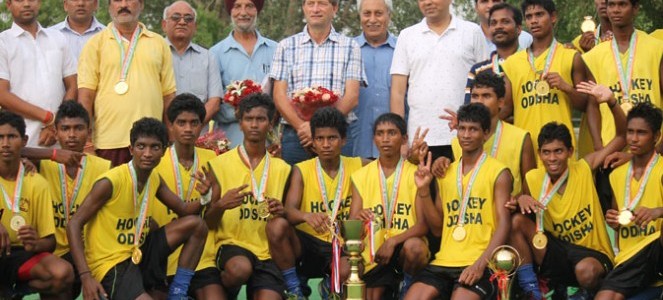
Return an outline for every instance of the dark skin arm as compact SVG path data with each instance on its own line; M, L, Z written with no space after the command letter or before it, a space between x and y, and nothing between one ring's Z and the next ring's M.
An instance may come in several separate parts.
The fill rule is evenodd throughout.
M233 209L241 205L243 197L250 195L250 192L241 192L249 186L245 184L239 187L228 190L221 198L220 196L221 186L214 173L215 172L210 172L209 178L211 182L212 194L212 202L204 217L209 228L217 228L225 210Z
M78 101L86 110L91 118L94 116L94 103L96 96L96 90L94 90L86 88L79 88L78 91Z
M63 100L72 99L77 99L77 75L73 75L66 77L62 80L65 86L65 95L63 99Z
M598 102L593 96L590 96L589 104L586 111L587 119L592 140L594 150L598 150L603 148L603 143L601 133L602 126L601 115ZM596 82L594 76L588 68L587 70L587 80L589 81Z
M300 210L303 191L303 181L301 172L298 167L294 167L292 173L290 189L288 189L285 204L285 209L287 220L293 225L297 225L305 222L311 226L317 233L325 233L328 229L328 218L326 213L322 212L317 213L307 212L303 212Z
M54 235L49 235L40 239L35 228L29 225L25 225L20 228L18 232L18 237L23 245L25 250L29 252L37 253L44 252L52 252L55 248L55 239Z
M39 160L50 160L53 153L53 149L41 148L24 147L21 151L21 156L27 158L32 161L35 166L39 166ZM54 161L68 166L80 166L80 159L87 154L83 153L77 152L64 149L57 149Z
M526 175L527 172L535 168L537 163L532 141L529 133L527 133L523 145L522 151L520 168L521 182L521 193L529 194L528 187L525 181Z
M662 87L663 87L663 57L662 56L659 65L659 86ZM660 141L657 147L657 151L659 154L663 154L663 141ZM661 90L661 94L660 96L662 100L663 98L663 88Z
M200 202L201 201L186 202L179 198L179 196L172 192L165 183L161 177L159 177L160 181L159 187L156 194L157 198L180 217L188 215L199 214L204 207ZM212 179L206 167L202 166L202 171L195 172L194 176L197 181L195 188L201 195L207 194L210 189Z

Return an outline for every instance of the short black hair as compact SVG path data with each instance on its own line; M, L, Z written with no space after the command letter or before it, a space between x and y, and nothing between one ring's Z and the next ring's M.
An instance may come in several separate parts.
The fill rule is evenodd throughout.
M556 140L560 141L568 148L572 148L572 139L571 134L568 127L564 124L555 122L549 122L542 127L540 132L537 138L539 148L548 143L550 143Z
M332 128L336 129L342 138L346 138L348 125L346 119L340 111L334 107L324 107L315 111L315 112L310 120L310 127L312 136L315 137L316 135L316 129L323 128Z
M143 137L151 137L155 138L161 142L165 148L168 144L168 135L166 127L162 122L154 118L144 117L133 123L130 133L130 143L133 147L138 138Z
M639 0L629 0L629 1L633 7L634 7L638 6L639 2ZM609 1L610 0L605 0L606 5Z
M508 3L504 2L496 4L489 9L489 22L492 18L492 16L495 11L506 9L512 12L512 16L515 24L519 26L522 26L523 16L521 10L520 10L516 7Z
M539 6L543 7L551 16L555 11L556 13L556 8L555 3L551 0L524 0L522 4L521 5L521 9L524 15L528 7L533 6Z
M481 103L470 103L460 107L458 110L457 115L458 122L466 122L479 123L483 131L489 131L491 127L491 118L489 109Z
M647 123L654 134L660 132L663 120L663 113L661 109L647 102L642 102L637 104L628 112L627 117L627 123L631 120L635 118L641 118Z
M492 70L489 69L482 71L477 74L472 85L472 89L477 88L492 88L498 98L503 98L505 95L505 82L502 76L496 75Z
M55 122L56 126L62 119L67 118L73 119L75 118L79 118L83 120L85 124L89 127L90 125L90 117L86 109L81 104L74 100L66 100L61 103L55 116Z
M19 134L22 138L25 137L26 126L25 121L23 117L15 113L5 110L0 110L0 125L9 125L17 130Z
M375 121L373 125L373 135L375 135L378 125L385 123L389 123L395 125L402 135L407 135L407 125L404 119L400 115L393 113L384 113L378 117Z
M241 119L245 113L256 107L262 107L268 110L267 111L268 117L270 121L273 120L275 113L275 106L271 96L267 94L263 93L256 93L249 95L240 102L237 111L237 119Z
M184 93L176 96L173 100L167 110L167 116L169 121L173 123L178 116L183 112L190 112L196 114L199 118L201 123L205 120L206 114L205 106L199 98L192 94L188 93Z

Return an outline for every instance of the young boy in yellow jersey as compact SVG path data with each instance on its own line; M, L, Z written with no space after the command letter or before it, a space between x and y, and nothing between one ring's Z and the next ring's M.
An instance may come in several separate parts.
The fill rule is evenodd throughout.
M405 120L394 113L387 113L378 117L374 123L373 138L379 152L379 158L352 174L352 197L350 213L350 219L360 219L367 223L375 222L375 231L368 233L368 237L364 241L365 246L362 255L364 262L362 278L366 284L367 290L366 299L375 300L389 297L388 292L396 293L402 275L401 293L405 293L412 282L412 276L424 267L429 257L428 246L424 238L428 230L424 217L424 204L416 196L417 188L414 181L415 166L400 155L400 148L408 141Z
M598 108L595 103L588 100L586 96L576 91L574 86L580 82L585 81L585 72L586 68L580 56L575 50L566 48L555 39L553 35L554 24L558 21L555 5L552 0L525 0L521 5L525 18L525 22L533 37L533 42L530 47L509 57L502 65L506 78L506 92L504 109L500 112L500 118L504 119L512 113L514 118L513 124L528 131L532 137L538 136L539 131L544 124L555 121L565 124L568 128L572 128L571 114L573 108L583 111L587 110L592 137L600 135L600 128L593 126L599 122ZM538 144L534 141L535 152L539 149ZM575 145L575 137L572 137L572 144Z
M2 201L0 205L0 298L20 296L20 290L31 289L38 291L42 299L71 299L71 287L73 280L73 269L66 261L51 253L55 248L55 228L53 220L52 197L46 181L39 174L26 174L20 158L22 148L26 145L28 138L25 134L25 122L22 117L6 110L0 112L0 185Z
M202 219L195 215L200 212L208 200L197 202L184 202L168 188L154 168L158 165L168 141L167 130L161 121L151 118L143 118L134 123L130 133L130 151L133 158L129 163L114 168L100 176L67 226L67 234L70 244L70 250L81 279L84 299L151 299L149 293L154 293L162 287L166 278L165 269L168 255L183 244L175 276L169 287L168 299L186 299L188 287L202 253L207 235L207 229ZM158 200L177 213L181 217L155 230L150 230L150 224ZM198 173L196 189L205 196L210 189L210 183Z
M235 297L243 284L247 284L248 299L282 299L286 288L280 271L272 259L270 253L265 228L268 220L274 221L284 213L281 201L287 188L290 171L290 166L279 158L270 156L266 149L265 143L275 112L275 107L270 96L266 94L253 94L241 101L236 114L244 137L242 144L210 161L213 188L212 199L222 198L208 210L205 217L215 237L217 252L217 266L221 271L221 282L231 298Z
M166 114L170 123L169 128L170 136L174 138L174 143L166 150L163 158L155 170L170 190L175 192L179 198L187 202L200 202L201 194L194 189L195 180L194 174L199 171L203 172L209 161L217 156L213 151L195 147L195 142L202 129L206 111L203 102L192 94L185 93L176 96L169 106ZM223 298L224 293L221 286L220 274L215 265L215 255L214 234L208 234L203 253L196 269L189 288L189 295L198 299L214 300ZM155 204L153 219L160 226L164 226L179 217L162 203ZM170 282L176 271L181 247L175 250L168 258L167 273Z
M349 274L349 266L346 259L341 260L340 254L336 257L338 266L334 273L330 270L333 266L332 235L332 219L336 226L341 226L341 222L348 218L351 196L351 185L350 176L363 165L361 158L341 156L341 149L345 145L347 134L347 122L342 113L335 108L327 107L316 111L310 120L313 148L319 157L298 163L293 169L285 204L285 218L276 218L267 224L267 235L273 260L282 272L289 293L300 298L304 298L305 281L300 282L299 275L306 279L310 278L323 277L320 287L321 297L325 299L333 291L331 281L340 283L335 286L339 288ZM339 276L333 280L331 278L337 271Z
M538 137L540 146L539 153L544 165L527 173L526 180L530 195L522 195L509 203L509 208L521 212L513 216L510 244L517 249L524 262L518 270L519 285L534 298L539 299L541 294L533 264L537 266L541 276L550 280L550 287L559 288L570 286L578 286L582 289L574 296L582 300L598 290L600 281L612 267L613 252L605 226L605 221L594 184L592 172L602 165L608 155L621 149L624 145L625 117L615 98L607 87L590 82L584 82L578 85L578 90L592 95L600 103L607 102L613 113L618 134L614 139L601 150L591 153L576 162L573 158L574 152L570 130L563 124L551 122L543 127ZM535 221L526 214L533 214ZM564 292L556 289L555 293Z
M449 166L444 177L435 181L439 189L434 203L427 188L433 179L430 173L430 165L420 165L417 171L416 180L418 189L417 196L424 203L429 203L425 208L427 221L435 233L442 236L441 246L433 261L415 277L415 282L404 299L491 299L496 294L495 288L489 280L490 274L486 267L493 250L506 242L510 228L510 215L505 205L509 199L513 183L507 167L483 151L483 146L491 129L490 112L482 103L470 103L459 108L457 134L462 150L461 158Z
M661 293L660 286L663 258L661 228L663 221L663 158L655 152L655 146L661 135L660 131L663 119L662 110L648 103L639 103L627 115L626 141L630 152L633 156L630 162L615 169L609 176L614 194L613 207L606 212L606 221L618 234L619 253L615 258L615 267L604 279L596 299L615 299L619 300L632 297L651 286L659 286L648 299L656 298Z

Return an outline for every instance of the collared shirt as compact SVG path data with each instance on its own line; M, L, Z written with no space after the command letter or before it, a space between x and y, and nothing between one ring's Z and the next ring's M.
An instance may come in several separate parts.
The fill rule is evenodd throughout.
M487 58L483 33L477 24L466 21L456 16L452 16L451 22L446 30L440 35L431 30L427 24L425 18L419 23L405 29L400 34L394 54L390 73L408 76L408 83L407 102L409 107L408 134L411 142L418 127L429 128L425 141L431 146L450 145L453 134L448 130L447 121L439 119L445 108L456 110L463 104L465 86L467 74L472 65Z
M204 104L210 98L223 96L223 92L218 65L211 52L204 48L194 43L190 43L182 55L180 55L170 41L166 39L171 51L178 95L184 93L191 93L200 99Z
M95 16L93 17L91 25L83 34L78 33L70 27L68 21L68 17L66 17L64 21L51 26L50 28L55 29L61 32L65 37L70 50L76 60L78 60L82 49L85 44L92 36L105 28L105 26L98 21Z
M112 32L112 22L108 27L90 39L81 52L78 71L78 87L90 89L96 91L96 96L94 104L94 120L95 130L93 136L93 141L97 149L110 149L123 148L129 146L129 133L133 123L143 117L151 117L161 120L163 115L163 96L176 92L176 86L170 49L163 37L146 29L145 24L139 23L142 29L134 55L128 70L126 81L129 87L128 91L122 95L115 93L114 88L120 78L122 65L119 45ZM122 45L124 49L128 49L129 43L126 39L122 38Z
M488 70L493 71L493 58L498 55L496 51L494 51L490 54L490 58L481 62L474 64L471 68L469 72L467 77L467 81L465 89L465 93L464 104L467 104L471 102L471 89L475 79L476 75L481 72ZM503 71L501 65L504 59L498 57L498 67L499 75L503 75Z
M35 37L13 22L11 28L0 33L0 78L10 82L10 92L27 102L52 112L56 112L63 99L66 90L62 79L76 74L76 61L71 54L64 36L56 30L44 28L38 24L38 29ZM37 147L41 129L41 120L26 119L26 133L29 137L28 146Z
M234 81L249 79L259 83L264 82L271 68L273 56L277 46L275 41L265 38L256 30L257 40L251 55L248 54L242 45L234 39L232 31L228 37L213 46L210 50L217 62L221 77L223 90ZM219 122L224 123L236 122L233 107L224 103L221 108L215 119Z
M533 41L533 37L527 32L523 30L522 30L518 38L519 44L518 50L526 49L527 48L531 45ZM486 45L486 49L489 53L490 52L496 51L496 45L492 42L491 38L487 37L486 38L484 34Z
M389 33L386 41L382 44L376 47L373 46L367 42L364 34L357 36L355 40L361 48L362 59L366 76L368 82L368 86L360 88L359 101L358 105L354 111L358 119L355 125L358 131L353 146L353 155L368 158L370 157L375 158L379 156L379 153L373 142L373 122L381 115L390 111L390 98L391 80L390 71L393 54L397 42L396 37Z

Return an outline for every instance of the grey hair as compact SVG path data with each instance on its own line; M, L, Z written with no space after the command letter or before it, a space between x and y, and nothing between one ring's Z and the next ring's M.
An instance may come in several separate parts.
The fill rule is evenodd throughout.
M172 4L164 8L163 15L163 20L166 20L168 11L176 4L179 3L184 3L193 11L194 21L198 20L197 19L197 13L195 8L189 3L185 1L180 0L180 1L173 2Z
M391 13L393 10L393 5L392 0L383 0L387 8L389 13ZM363 1L364 0L357 0L357 10L360 11L361 11L361 5Z
M339 4L339 0L328 0L330 3L331 4L334 6L338 6ZM307 0L303 0L301 1L302 3L303 6L305 4Z

